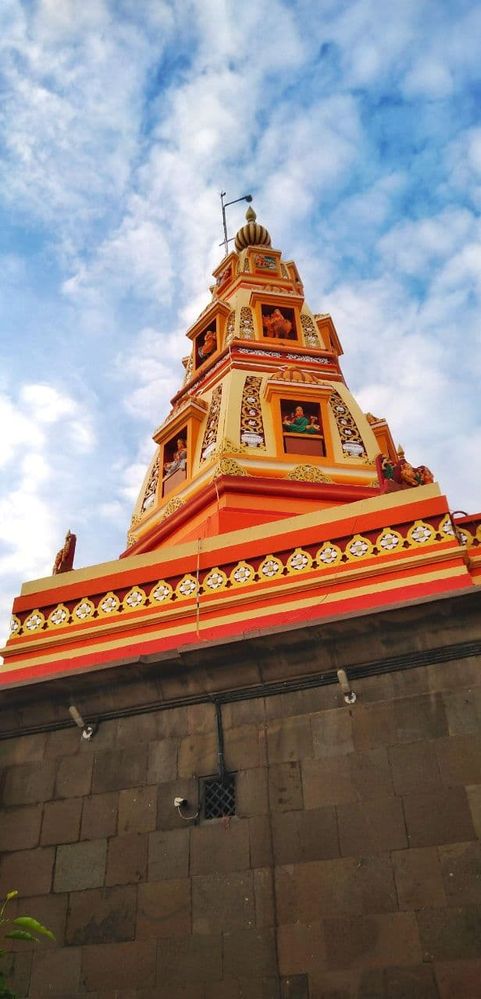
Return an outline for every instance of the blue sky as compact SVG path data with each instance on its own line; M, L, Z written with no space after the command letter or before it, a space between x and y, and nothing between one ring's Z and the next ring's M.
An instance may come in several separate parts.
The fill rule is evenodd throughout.
M220 189L234 198L250 190L260 220L269 227L274 245L298 263L312 309L332 314L345 349L344 373L364 409L386 416L411 461L431 466L455 509L481 509L481 418L479 396L481 365L481 8L475 2L409 0L387 6L383 0L269 2L218 0L2 0L0 7L0 410L4 427L0 444L0 612L5 615L22 579L47 575L68 527L78 533L77 566L114 558L123 549L133 504L153 448L151 437L181 379L186 329L207 302L210 273L221 257ZM231 208L231 231L242 223L243 205Z

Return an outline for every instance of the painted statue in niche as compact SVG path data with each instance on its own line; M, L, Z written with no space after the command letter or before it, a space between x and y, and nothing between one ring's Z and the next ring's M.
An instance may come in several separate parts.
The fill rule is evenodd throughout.
M314 413L310 415L306 415L303 406L297 405L293 411L289 414L285 414L282 421L284 430L293 433L320 434L321 430L318 416Z
M207 330L197 338L196 344L197 350L197 364L200 365L216 351L217 347L217 337L215 327L214 327Z
M398 448L398 456L399 460L396 462L385 456L380 455L377 460L378 474L380 481L384 486L384 491L390 491L408 488L432 483L434 479L432 472L424 465L414 467L406 460L404 452L402 448Z
M163 467L164 473L164 478L169 476L178 470L185 470L187 461L187 448L185 438L180 437L176 439L175 449L171 457L169 456Z
M294 313L292 309L266 306L262 306L262 323L264 336L276 339L296 339Z

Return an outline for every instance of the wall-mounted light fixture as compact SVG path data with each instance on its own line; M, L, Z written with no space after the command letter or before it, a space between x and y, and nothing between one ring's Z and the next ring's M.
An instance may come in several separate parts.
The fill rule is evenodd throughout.
M72 704L69 706L68 711L77 727L81 730L81 738L87 741L92 738L97 730L97 725L90 723L86 723L76 706Z
M338 680L344 697L344 701L348 704L354 704L357 699L357 695L352 689L345 669L338 669L337 674Z

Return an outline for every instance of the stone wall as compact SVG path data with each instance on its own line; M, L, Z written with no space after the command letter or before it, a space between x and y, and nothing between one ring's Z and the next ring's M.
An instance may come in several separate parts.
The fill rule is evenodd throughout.
M2 891L17 887L21 895L15 910L35 915L54 930L58 941L34 949L19 942L11 958L19 996L106 999L319 999L402 999L468 999L481 993L481 658L465 655L462 659L352 680L359 700L347 707L336 684L222 704L226 766L237 773L237 816L223 820L184 822L172 804L175 795L197 804L198 776L215 773L217 762L216 713L212 703L196 703L103 721L91 742L83 742L75 727L26 735L0 742L3 770L0 833Z

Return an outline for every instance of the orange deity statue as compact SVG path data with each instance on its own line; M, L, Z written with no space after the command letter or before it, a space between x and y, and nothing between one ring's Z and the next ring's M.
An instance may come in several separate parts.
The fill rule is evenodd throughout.
M76 535L71 533L68 529L65 539L64 544L61 549L57 552L52 570L53 575L69 571L73 568L76 543Z
M275 338L287 338L292 330L292 323L289 319L285 318L279 308L275 308L271 314L263 317L263 326L267 336Z

